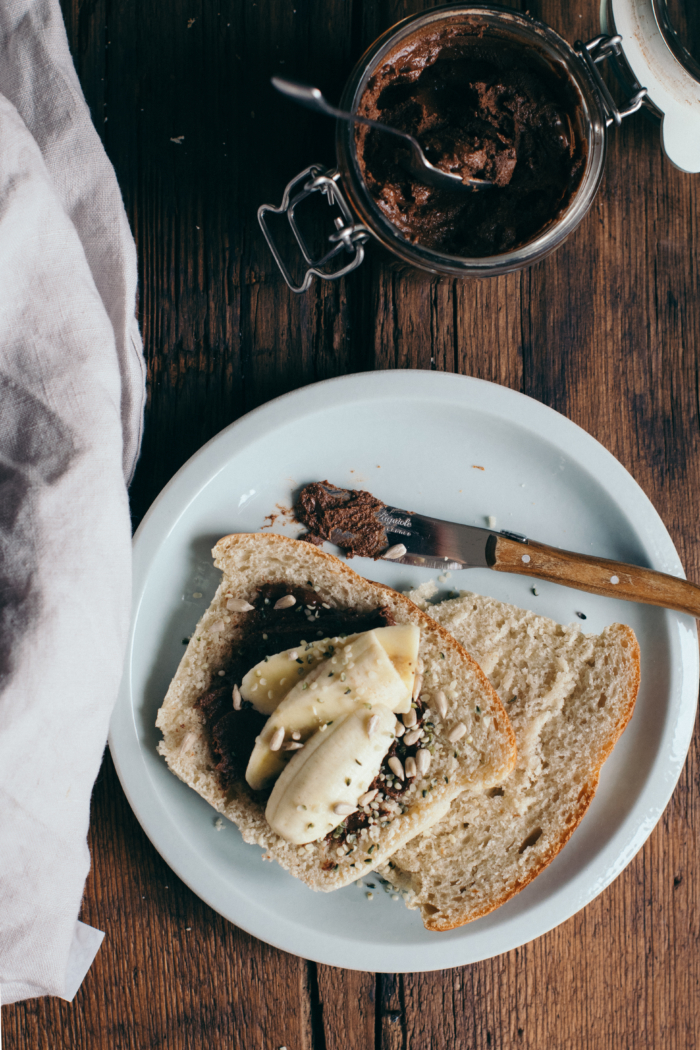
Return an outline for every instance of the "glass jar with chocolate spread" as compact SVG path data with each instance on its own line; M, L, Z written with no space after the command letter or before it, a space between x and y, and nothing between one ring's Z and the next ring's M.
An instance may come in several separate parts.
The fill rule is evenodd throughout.
M330 171L314 164L289 184L280 208L264 205L259 210L260 224L290 289L304 292L314 276L335 279L361 263L366 241L372 236L403 262L433 273L480 277L498 275L530 265L554 251L580 223L592 203L602 177L608 127L642 106L645 92L640 89L623 112L617 109L596 64L619 49L619 37L601 37L573 48L547 25L502 7L452 4L404 19L379 37L357 63L344 89L339 107L414 135L432 165L465 178L487 180L489 187L444 189L426 185L408 170L400 140L367 127L338 121L336 138L337 170ZM319 259L308 249L295 218L296 206L319 190L338 210L329 250ZM271 235L266 216L269 211L286 214L308 267L301 283L295 283Z

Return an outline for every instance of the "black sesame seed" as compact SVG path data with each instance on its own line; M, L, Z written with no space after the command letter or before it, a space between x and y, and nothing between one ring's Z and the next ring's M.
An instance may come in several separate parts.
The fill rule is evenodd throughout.
M587 616L583 612L577 611L576 614L579 618L583 620L587 619Z

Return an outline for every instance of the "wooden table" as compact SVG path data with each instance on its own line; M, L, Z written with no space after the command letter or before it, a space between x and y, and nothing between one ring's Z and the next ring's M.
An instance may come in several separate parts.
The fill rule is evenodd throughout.
M518 389L560 411L594 435L628 468L660 511L692 579L700 581L697 498L700 487L700 299L697 268L700 179L676 171L660 152L658 127L638 114L612 135L604 182L589 215L563 249L529 271L486 281L440 279L398 267L376 246L360 271L335 284L317 283L302 297L287 292L258 229L254 212L261 201L278 202L287 179L313 161L333 163L333 124L281 102L267 85L272 73L309 78L335 100L357 56L386 26L426 4L383 0L64 0L70 43L92 114L119 177L140 254L140 320L148 363L149 397L143 452L132 490L135 523L180 465L219 429L268 399L319 379L371 369L430 368L473 375ZM74 1003L39 999L3 1009L5 1050L190 1050L215 1047L227 1050L400 1050L516 1048L520 1050L687 1050L700 1044L699 743L696 734L683 775L662 820L626 871L584 911L534 943L479 964L437 973L395 976L349 972L307 962L261 944L222 919L190 892L161 860L133 817L107 755L95 788L90 842L93 862L82 912L83 920L107 932L104 944ZM597 34L597 0L535 0L525 7L571 41Z

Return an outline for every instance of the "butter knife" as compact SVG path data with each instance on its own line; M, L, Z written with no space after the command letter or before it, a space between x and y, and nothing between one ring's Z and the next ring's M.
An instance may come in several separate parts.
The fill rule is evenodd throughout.
M476 567L528 576L596 594L658 606L700 617L700 587L679 578L646 568L564 550L542 544L515 532L495 530L445 521L384 505L375 515L386 531L387 548L380 557L404 564L447 570Z

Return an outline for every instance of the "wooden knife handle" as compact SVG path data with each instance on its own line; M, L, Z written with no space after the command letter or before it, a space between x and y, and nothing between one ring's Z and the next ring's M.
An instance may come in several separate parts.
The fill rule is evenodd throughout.
M658 606L700 617L700 586L654 570L559 549L532 541L521 542L499 535L494 543L490 542L487 554L490 567L497 571L515 573L550 581L592 593Z

